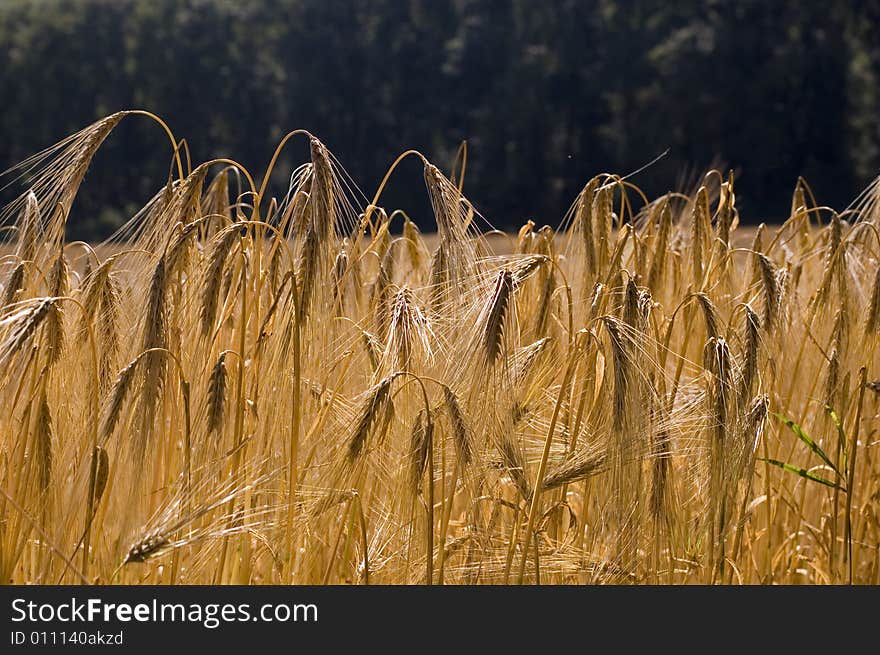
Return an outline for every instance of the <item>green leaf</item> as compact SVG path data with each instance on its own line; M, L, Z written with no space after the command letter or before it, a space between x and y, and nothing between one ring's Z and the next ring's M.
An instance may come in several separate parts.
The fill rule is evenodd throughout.
M767 459L761 458L761 460L778 467L784 470L798 475L805 478L819 483L832 488L836 488L842 491L846 490L839 485L833 482L812 473L803 468L786 463L773 459Z
M781 421L804 443L809 447L811 451L815 454L836 473L839 477L843 477L836 466L824 452L803 430L800 426L790 419L779 413L774 413L774 416Z

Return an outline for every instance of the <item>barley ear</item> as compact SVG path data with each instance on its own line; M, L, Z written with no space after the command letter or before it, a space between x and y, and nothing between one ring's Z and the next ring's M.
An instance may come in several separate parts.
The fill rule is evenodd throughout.
M449 386L444 386L443 389L445 406L448 414L452 430L453 438L458 456L461 463L465 465L469 464L472 460L473 445L470 430L466 422L465 417L460 404L456 395Z
M378 420L385 412L388 401L391 384L393 378L389 376L378 383L367 394L360 416L348 441L347 454L349 463L353 463L362 455L371 430Z
M513 276L509 270L504 269L497 274L493 292L486 307L484 314L482 333L482 342L484 355L489 365L494 364L502 352L505 329L505 318L512 299L513 289Z
M36 433L35 437L36 453L36 459L39 471L39 484L41 492L45 492L48 488L52 479L53 456L52 442L53 438L52 419L46 393L45 385L40 395L36 420Z
M207 427L209 434L221 431L223 421L226 401L227 381L227 371L225 363L226 352L222 352L213 368L209 381L206 403L207 405Z

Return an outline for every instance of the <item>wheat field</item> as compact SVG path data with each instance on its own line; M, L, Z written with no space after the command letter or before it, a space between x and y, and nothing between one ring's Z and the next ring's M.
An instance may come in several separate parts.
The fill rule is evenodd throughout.
M465 148L447 175L416 151L401 154L372 198L365 198L322 142L303 130L287 135L260 180L230 158L193 165L184 144L153 114L129 110L101 120L6 172L24 181L26 191L2 212L4 248L0 266L0 581L13 584L827 584L880 582L880 477L877 473L880 312L880 182L842 211L819 205L804 179L794 185L790 217L776 228L741 229L733 175L710 170L695 186L651 200L628 178L606 173L588 181L556 228L528 223L514 236L495 232L464 195ZM106 245L65 241L65 222L96 152L121 120L154 120L172 161L168 182ZM402 158L419 159L434 215L416 217L437 231L424 237L406 212L381 207L382 193ZM285 197L267 197L266 185L281 150L298 141L311 157L294 171Z

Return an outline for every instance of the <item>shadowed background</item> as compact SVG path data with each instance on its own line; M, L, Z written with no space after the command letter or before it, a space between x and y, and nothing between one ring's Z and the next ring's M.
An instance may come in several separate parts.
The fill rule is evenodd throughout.
M223 155L237 159L260 178L277 142L291 129L306 128L323 140L366 194L371 195L396 154L415 147L448 172L461 139L469 141L465 192L493 225L510 229L529 219L555 226L587 178L604 171L628 173L670 148L670 155L633 179L651 196L676 188L713 163L737 169L737 204L745 222L774 221L786 217L795 180L804 175L821 203L843 209L880 170L880 2L710 1L350 0L2 0L0 10L0 169L6 168L102 116L120 109L143 108L157 113L188 143L195 161ZM164 184L171 158L165 137L147 121L125 121L101 149L70 217L70 238L102 239ZM381 204L407 210L424 228L432 228L420 166L413 161L396 175ZM281 195L291 168L309 158L301 143L287 150L270 188ZM12 185L0 199L7 200L22 187Z

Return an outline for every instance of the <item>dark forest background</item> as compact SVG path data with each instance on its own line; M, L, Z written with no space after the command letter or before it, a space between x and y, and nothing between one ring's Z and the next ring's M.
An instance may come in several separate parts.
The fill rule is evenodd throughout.
M189 145L196 161L223 155L240 160L259 178L278 140L290 129L304 127L322 138L366 194L371 194L396 154L415 147L448 171L460 140L468 139L469 155L465 191L493 225L510 228L529 218L555 226L582 185L600 171L631 172L670 147L669 155L633 180L652 195L676 188L716 161L738 171L737 198L744 221L785 219L796 177L805 176L821 203L844 208L880 170L880 2L597 0L39 0L0 0L0 169L4 169L104 115L124 108L144 108L161 115ZM125 120L100 151L71 216L71 229L79 238L100 238L164 184L171 156L163 135L147 120ZM414 162L396 177L383 205L405 208L429 228L421 169ZM288 150L271 189L280 195L292 166L308 158L302 143Z

